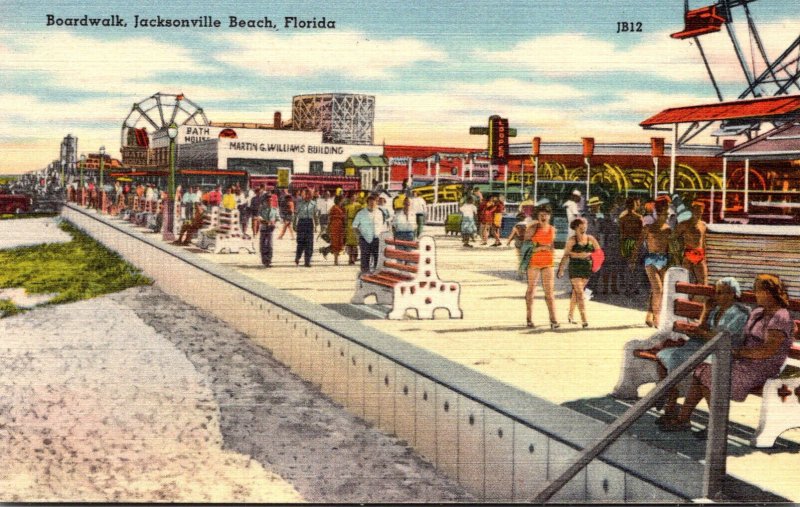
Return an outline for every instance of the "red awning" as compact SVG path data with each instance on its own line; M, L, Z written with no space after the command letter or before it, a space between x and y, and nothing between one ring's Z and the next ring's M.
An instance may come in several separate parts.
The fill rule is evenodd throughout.
M767 118L787 115L800 112L800 96L795 95L736 101L666 109L640 123L641 127L646 127L658 125L740 119L750 119Z

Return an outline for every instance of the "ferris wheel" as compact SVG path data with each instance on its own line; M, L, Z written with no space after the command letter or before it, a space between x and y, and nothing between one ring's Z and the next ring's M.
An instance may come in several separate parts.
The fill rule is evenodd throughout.
M671 34L672 38L683 40L692 39L699 52L720 103L724 101L722 93L699 39L700 36L719 32L724 28L732 44L735 55L743 74L746 87L736 98L740 99L779 96L800 91L800 35L796 38L774 59L769 56L763 43L749 5L757 0L718 0L712 4L690 10L689 0L684 0L684 30ZM755 120L743 121L729 121L722 122L719 135L732 135L745 134L750 138L752 131L758 131L760 122ZM738 11L746 25L746 30L749 43L749 53L741 42L734 27L734 14ZM702 126L693 126L683 136L682 142L688 142L712 123L709 122Z
M737 98L775 96L800 91L800 35L774 59L768 55L761 38L754 18L748 4L757 0L719 0L710 5L690 10L689 0L684 0L684 11L685 29L670 36L679 40L693 39L701 55L719 99L723 100L719 87L698 38L700 36L720 31L724 27L731 41L738 62L744 75L747 86ZM740 9L746 23L749 42L749 53L742 44L733 26L734 13Z
M209 123L203 109L181 94L168 94L159 92L133 105L130 112L123 122L121 132L121 147L133 146L144 147L149 146L149 137L147 132L150 128L150 134L165 130L173 123L177 125L207 126Z

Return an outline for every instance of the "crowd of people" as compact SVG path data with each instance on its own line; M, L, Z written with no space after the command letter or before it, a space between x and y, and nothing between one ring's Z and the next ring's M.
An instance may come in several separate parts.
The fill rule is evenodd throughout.
M569 226L564 253L558 268L553 264L556 228L550 223L553 211L546 199L539 203L523 202L506 244L516 247L520 273L527 274L526 324L533 328L532 307L537 285L541 282L553 330L560 326L554 307L554 279L568 274L572 290L567 321L575 324L574 313L577 307L584 329L589 325L585 299L593 294L637 294L645 284L650 294L645 320L648 326L657 327L666 269L673 264L687 267L699 284L708 281L705 257L705 224L702 220L703 204L694 202L690 211L683 206L673 206L670 197L664 196L643 203L639 197L620 198L608 205L596 196L585 202L579 190L574 189L564 204ZM238 211L241 228L245 236L259 237L262 264L268 268L272 263L273 241L288 238L297 242L294 264L309 266L316 251L326 258L331 255L336 266L344 253L350 266L358 263L364 272L376 269L378 238L383 231L391 231L396 239L413 240L425 231L426 201L409 188L394 201L387 193L342 192L335 195L306 188L292 193L282 189L269 190L262 185L247 189L232 185L224 189L220 185L204 192L197 186L176 189L176 200L181 203L181 217L184 222L177 242L185 245L202 226L205 212L215 206ZM466 248L477 246L500 247L506 204L501 194L483 195L476 186L465 196L460 207L462 244ZM165 191L154 184L117 182L104 185L108 202L122 206L131 205L134 197L155 201L166 197ZM99 207L100 189L92 181L87 186L89 207ZM593 260L601 251L605 259L598 271Z
M259 237L262 264L266 267L272 266L273 241L287 238L296 241L295 264L310 267L314 255L317 251L326 259L331 254L335 265L339 265L340 256L346 253L349 266L359 263L363 272L374 270L377 264L379 237L384 231L392 231L396 239L413 240L422 234L425 223L425 200L409 191L400 210L395 211L392 200L387 193L342 192L335 195L328 191L319 192L307 187L293 193L282 190L269 190L263 185L244 191L236 186L229 187L223 192L220 186L202 194L196 186L183 191L180 187L176 190L176 197L182 204L184 222L177 243L188 244L192 234L202 226L204 215L209 208L216 206L231 210L238 209L241 228L246 236ZM136 194L146 199L155 198L158 191L151 184L153 195L139 189L142 185L135 189ZM315 249L315 243L323 245Z
M596 195L584 203L580 190L575 189L563 204L569 227L563 255L558 267L554 266L554 245L557 232L551 222L553 210L547 198L527 208L522 206L506 244L514 243L517 250L520 273L527 274L526 309L526 326L535 327L531 319L534 296L540 279L549 313L551 329L561 326L554 311L554 278L568 274L572 290L567 320L575 325L574 312L577 307L583 329L589 326L585 301L594 294L638 294L643 287L649 292L645 322L648 326L658 327L664 276L669 266L684 266L697 283L707 284L708 273L705 256L706 223L702 220L705 205L696 201L687 208L678 197L674 203L669 196L663 195L643 203L640 197L617 198L609 207ZM461 235L464 247L472 248L471 241L479 239L484 246L493 237L492 246L499 246L505 203L502 196L492 195L484 198L477 189L465 198L460 210L462 217Z

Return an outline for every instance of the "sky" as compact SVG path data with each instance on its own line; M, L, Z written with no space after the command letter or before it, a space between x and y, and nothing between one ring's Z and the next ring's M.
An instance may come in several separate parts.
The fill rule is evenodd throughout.
M40 169L57 158L61 139L69 133L79 138L79 152L95 152L102 144L112 156L119 157L121 126L133 106L157 92L182 94L202 108L210 121L271 122L275 110L289 119L293 95L330 92L370 94L376 97L375 143L432 145L454 147L485 147L485 136L469 136L469 126L485 126L490 115L500 114L519 132L510 142L529 142L534 135L547 141L576 141L589 135L599 142L645 142L657 132L643 130L638 123L665 108L718 101L698 51L691 41L670 39L669 34L683 29L683 0L556 0L430 1L343 1L133 2L17 1L0 0L0 175ZM798 35L800 4L796 0L756 0L749 6L769 56L775 59ZM734 100L747 84L725 31L700 39L726 100ZM207 16L220 21L220 28L134 27L136 14L141 18L190 19ZM734 10L734 27L744 51L757 68L764 68L744 26L743 9ZM47 25L48 21L114 16L122 17L127 27ZM335 28L286 28L285 17L334 21ZM242 20L270 18L276 28L230 28L230 15ZM641 32L617 32L619 22L641 23ZM690 0L691 9L705 4Z

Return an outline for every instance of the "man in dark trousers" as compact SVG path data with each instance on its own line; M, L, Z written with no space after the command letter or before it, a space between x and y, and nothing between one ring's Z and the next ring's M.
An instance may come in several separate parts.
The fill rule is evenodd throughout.
M273 252L272 239L276 221L278 216L276 208L272 207L270 196L265 193L265 198L262 202L262 204L255 216L260 224L260 251L262 264L266 267L271 267L271 264Z
M353 222L352 227L359 238L359 242L361 257L361 273L369 273L371 268L376 268L379 254L379 236L384 231L385 225L384 213L376 206L377 196L373 194L368 197L367 202L367 207L362 209L357 213Z
M254 189L255 194L250 201L249 209L249 213L252 218L252 233L254 237L258 234L260 230L259 211L264 204L264 200L269 198L266 193L263 185L262 185Z
M311 267L310 263L313 250L313 243L315 226L315 222L317 215L316 203L312 200L312 194L310 188L303 188L301 196L302 198L296 209L294 217L295 223L295 230L297 234L297 246L295 260L295 264L298 265L302 254L304 257L304 263L306 267Z

